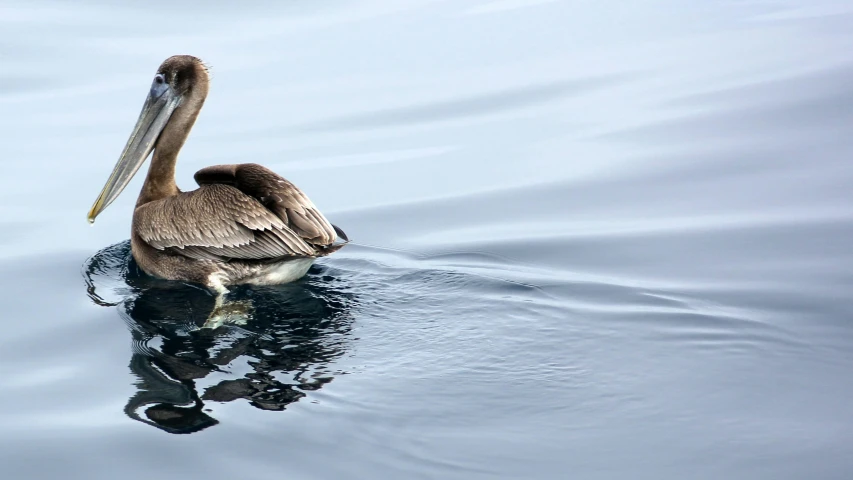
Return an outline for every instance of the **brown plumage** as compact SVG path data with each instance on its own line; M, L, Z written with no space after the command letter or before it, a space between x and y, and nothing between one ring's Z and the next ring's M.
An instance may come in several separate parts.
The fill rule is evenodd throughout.
M182 193L177 187L174 176L177 157L204 103L209 87L207 69L199 59L191 56L174 56L166 60L158 70L136 127L106 186L90 212L90 222L115 199L153 148L153 157L133 215L131 238L132 254L141 268L149 274L163 278L201 283L221 293L227 291L224 286L239 283L268 284L292 281L302 276L315 258L327 255L341 248L348 240L343 231L331 224L304 193L290 182L263 166L251 163L213 166L199 170L194 177L200 188ZM339 236L345 242L336 243Z
M254 164L210 166L194 174L200 189L149 202L137 207L135 214L136 231L143 241L157 249L198 259L225 261L235 259L259 260L298 256L322 256L337 250L342 245L333 245L337 235L335 229L306 196L291 183L264 167Z

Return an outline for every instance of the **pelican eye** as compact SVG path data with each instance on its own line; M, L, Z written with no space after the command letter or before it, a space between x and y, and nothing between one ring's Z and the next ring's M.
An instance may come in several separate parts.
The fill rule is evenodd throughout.
M165 78L163 74L157 74L154 79L155 83L160 84L164 84L165 82Z

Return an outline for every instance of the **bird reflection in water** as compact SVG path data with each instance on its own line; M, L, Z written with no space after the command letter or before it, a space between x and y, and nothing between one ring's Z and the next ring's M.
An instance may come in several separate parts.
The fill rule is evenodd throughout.
M352 308L357 300L341 279L333 277L328 267L316 264L305 278L296 283L271 287L239 287L232 291L250 315L247 321L213 328L201 328L214 306L214 297L205 289L186 284L161 280L146 275L134 264L127 241L100 251L86 262L83 272L91 299L99 305L117 308L131 332L134 345L129 369L138 377L137 392L128 401L124 411L132 418L171 433L193 433L217 424L204 402L228 402L242 400L259 409L278 411L305 396L306 391L317 390L343 372L331 370L333 361L346 353L351 341Z

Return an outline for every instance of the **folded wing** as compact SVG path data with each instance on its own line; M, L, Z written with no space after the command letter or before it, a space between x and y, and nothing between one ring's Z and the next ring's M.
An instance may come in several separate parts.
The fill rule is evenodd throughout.
M224 260L233 259L260 260L302 256L324 256L344 246L334 243L338 235L347 241L344 232L331 224L296 186L264 167L252 164L208 166L194 175L200 189L146 204L137 208L137 232L150 246L199 259Z

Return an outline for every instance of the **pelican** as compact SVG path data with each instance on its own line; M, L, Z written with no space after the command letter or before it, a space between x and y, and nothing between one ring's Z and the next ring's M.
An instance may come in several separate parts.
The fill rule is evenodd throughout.
M109 178L88 214L90 223L117 198L152 152L152 160L133 213L131 231L131 253L139 266L146 274L164 279L201 284L217 294L216 308L220 307L228 286L240 284L272 285L292 282L304 276L314 261L343 247L349 240L342 230L329 222L306 195L292 183L265 167L252 163L209 166L196 172L194 177L199 189L183 192L176 186L175 169L178 154L188 137L208 94L209 86L208 69L200 59L187 55L177 55L167 59L159 66L137 122Z

